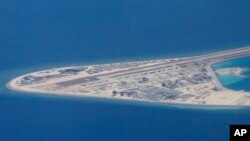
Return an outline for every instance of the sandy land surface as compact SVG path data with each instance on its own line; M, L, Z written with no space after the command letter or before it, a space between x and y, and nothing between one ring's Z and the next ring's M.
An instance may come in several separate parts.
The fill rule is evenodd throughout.
M243 73L246 69L247 68L234 67L236 68L228 68L216 70L216 73L220 75L226 75L230 74L238 76L244 76Z
M173 104L203 105L226 106L250 106L250 93L242 91L235 91L224 88L215 73L222 74L230 74L241 75L244 69L240 68L229 68L216 71L212 70L211 65L216 62L220 61L224 59L215 60L211 59L211 56L219 57L224 52L207 55L194 57L193 61L191 57L187 58L181 58L172 59L172 62L167 59L152 61L138 61L137 63L125 64L127 67L119 67L125 65L123 64L88 65L88 70L95 69L97 70L104 69L99 72L91 74L86 71L83 71L77 74L71 75L63 75L59 73L61 70L65 70L69 68L75 68L73 67L69 67L46 70L23 75L13 79L7 85L8 88L12 90L28 93L32 93L49 94L70 96L104 98L109 99L138 101ZM112 96L112 91L117 90L124 91L128 89L132 89L137 88L139 92L152 87L160 89L164 78L164 82L168 80L178 81L179 84L186 83L179 87L177 87L173 90L181 93L175 94L179 97L171 98L158 98L156 101L154 95L144 95L143 94L137 97L126 96L120 95ZM206 69L205 74L211 78L211 81L206 81L199 84L193 84L187 83L188 77L195 75L196 73L203 74L202 69ZM84 83L74 84L67 86L61 85L61 82L72 82L79 79L86 79L83 81L88 81L93 78L98 79L96 82L86 82L86 87ZM36 83L31 83L27 85L23 85L21 82L29 76L36 76L33 78L44 78ZM147 76L150 78L150 84L148 83L137 84L139 78ZM180 66L179 60L182 60L181 65L185 64L187 66ZM119 84L124 81L128 82L128 84ZM241 49L237 49L236 52L239 53ZM205 60L202 63L200 57ZM165 78L167 73L169 78ZM153 99L147 98L148 96L152 97ZM228 51L229 53L234 51ZM159 96L165 96L164 94ZM32 77L32 81L34 81Z

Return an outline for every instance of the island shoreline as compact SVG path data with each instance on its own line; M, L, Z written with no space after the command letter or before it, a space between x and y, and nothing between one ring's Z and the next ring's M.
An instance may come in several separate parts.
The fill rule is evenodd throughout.
M11 90L20 92L25 93L43 94L50 95L62 96L73 97L78 97L100 99L116 100L129 101L137 102L150 103L162 104L171 105L176 105L183 106L187 105L192 106L200 106L211 107L209 106L216 107L250 107L247 105L226 105L220 104L222 105L217 105L211 104L213 105L206 104L208 105L200 104L194 104L184 103L166 102L158 102L142 100L134 99L125 99L109 97L96 96L86 95L69 95L69 93L65 93L53 92L55 93L40 91L27 90L18 88L13 85L12 86L12 82L19 78L21 78L27 75L28 74L23 74L25 75L20 76L9 81L6 85L7 88ZM212 76L215 80L217 84L219 84L222 89L224 89L228 91L236 92L238 91L231 90L227 88L224 87L219 79L212 66L213 64L218 63L223 61L228 60L250 56L250 54L245 54L247 55L233 57L228 59L224 59L218 60L212 62L208 65L208 69L213 76ZM197 58L215 54L217 53L212 53L207 55L202 55L191 57L186 57L183 59L188 58ZM223 51L219 53L222 53L227 51ZM156 59L159 60L165 60L163 59ZM246 47L244 48L250 48L248 47L250 46ZM240 49L235 49L235 50L239 50ZM181 58L177 58L175 59L179 59ZM133 61L131 62L135 62L137 61ZM241 49L243 48L239 48Z

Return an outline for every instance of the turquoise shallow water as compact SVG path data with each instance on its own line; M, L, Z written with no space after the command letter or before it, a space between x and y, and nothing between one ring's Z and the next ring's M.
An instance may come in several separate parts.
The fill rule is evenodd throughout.
M250 1L220 0L191 0L187 1L179 0L160 0L156 1L142 0L111 0L101 1L79 0L49 0L37 1L31 0L21 1L15 0L11 1L1 0L0 5L0 141L7 141L98 141L102 140L113 141L153 141L157 140L184 141L208 141L213 140L228 141L228 128L231 123L250 123L250 108L236 109L210 110L202 108L189 108L137 103L103 100L49 96L14 92L6 89L5 84L12 78L25 73L58 66L64 66L78 64L88 64L173 57L204 54L204 53L234 48L250 44L250 14Z
M219 78L223 85L228 88L233 90L237 90L250 91L250 57L243 57L245 58L241 58L224 61L213 65L213 68L216 70L225 68L229 68L240 67L245 69L245 70L242 74L242 76L237 76L232 74L222 75L218 75Z
M181 140L185 139L196 140L211 140L211 136L216 140L228 140L228 125L234 123L249 123L249 108L227 108L207 107L177 106L153 104L142 103L121 101L104 100L100 99L64 97L42 95L23 93L18 93L10 91L1 86L0 105L0 115L1 130L0 135L1 139L9 141L22 139L31 141L36 140L66 140L101 140L104 138L108 140L136 140L149 141L154 140L155 136L160 140ZM18 74L22 74L34 70L32 69L23 71L4 73L4 79L8 80ZM0 83L5 83L5 80ZM180 134L183 136L176 136ZM192 125L192 131L190 128Z

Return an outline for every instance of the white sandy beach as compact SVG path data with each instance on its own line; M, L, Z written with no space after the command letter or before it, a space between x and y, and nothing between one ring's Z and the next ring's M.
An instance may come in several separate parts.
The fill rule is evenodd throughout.
M84 66L89 69L73 75L63 75L58 72L74 69L77 67L69 67L46 70L23 75L13 79L6 86L11 90L29 93L34 93L60 95L70 96L104 98L108 99L142 101L148 102L180 104L197 105L231 106L250 106L250 93L241 91L235 91L224 88L215 73L222 74L230 74L241 75L243 68L232 68L219 70L215 72L211 67L212 64L219 61L225 60L224 53L231 55L233 59L238 56L234 54L240 54L238 57L241 57L241 52L246 56L246 51L250 51L250 47L232 50L200 56L185 58L178 58L170 60L165 59L150 61L143 61L124 63ZM178 97L165 99L167 98L148 99L148 96L152 97L154 95L140 94L146 89L152 90L152 88L162 90L173 91L171 89L161 88L161 83L170 80L182 85L172 89L177 92ZM191 73L193 77L197 75L199 79L204 78L199 76L201 74L206 75L207 80L196 84L192 84L188 81ZM114 93L114 89L120 91L132 90L136 89L139 94L130 96L118 95ZM150 81L149 83L138 83L138 79L141 78L148 77ZM33 82L28 84L21 84L27 79L31 79L26 82ZM91 73L86 71L91 71L96 70L100 72ZM119 84L126 80L126 84ZM206 70L206 73L202 72L201 69ZM42 79L38 81L34 80L38 78ZM159 97L166 96L161 94L160 93ZM223 59L213 59L220 57ZM193 64L198 66L189 66ZM166 72L169 76L165 76ZM209 78L209 77L211 77L211 82ZM183 97L191 96L187 98ZM92 81L93 77L95 80Z

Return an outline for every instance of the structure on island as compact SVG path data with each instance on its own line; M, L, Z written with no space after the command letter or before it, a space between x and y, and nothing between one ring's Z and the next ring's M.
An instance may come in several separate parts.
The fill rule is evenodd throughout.
M219 81L215 73L210 65L216 62L250 55L250 47L241 48L225 51L192 57L169 59L117 63L83 66L76 66L46 70L41 71L28 74L18 77L12 80L7 84L8 88L17 91L37 93L76 96L94 97L127 100L131 100L151 102L181 104L204 105L239 106L250 105L250 95L246 92L229 90L223 87Z

